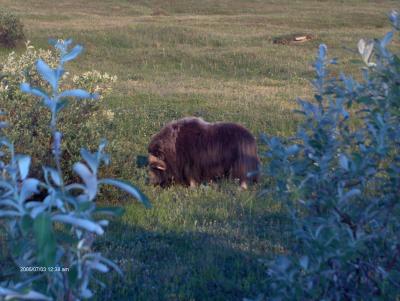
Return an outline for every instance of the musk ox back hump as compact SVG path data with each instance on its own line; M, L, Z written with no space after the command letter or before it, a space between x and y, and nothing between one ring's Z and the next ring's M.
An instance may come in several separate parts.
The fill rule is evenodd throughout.
M233 123L208 123L199 118L185 118L168 124L157 134L153 138L149 146L150 178L154 177L154 170L152 171L152 162L154 168L158 160L159 167L157 173L163 169L163 174L158 176L165 182L175 182L187 185L192 185L206 181L215 180L222 178L230 178L239 179L242 186L245 186L247 182L257 181L258 177L257 172L259 165L256 142L251 133L243 126ZM161 180L157 179L152 183L160 184Z

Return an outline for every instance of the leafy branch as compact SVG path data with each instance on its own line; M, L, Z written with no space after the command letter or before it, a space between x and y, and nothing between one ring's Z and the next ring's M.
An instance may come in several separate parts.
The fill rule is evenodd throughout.
M44 180L29 177L31 158L25 155L15 154L13 144L3 135L0 140L0 144L8 150L10 161L0 161L0 222L4 225L11 242L9 246L16 267L42 267L28 279L22 272L19 276L22 280L16 284L10 282L0 283L0 297L10 298L44 300L75 300L92 297L93 293L89 286L94 281L104 286L95 276L94 271L105 273L113 269L122 275L122 272L117 265L97 252L92 252L92 245L97 235L103 235L105 227L109 224L108 220L95 218L98 212L111 216L120 216L123 211L118 208L97 208L95 202L99 189L103 185L111 185L125 191L147 207L151 207L147 197L134 186L118 179L98 179L98 172L101 165L109 163L109 156L104 152L107 142L103 139L94 153L82 148L80 152L83 161L74 164L72 170L82 181L74 183L65 183L62 168L62 134L58 128L58 115L72 99L90 99L94 101L98 98L98 94L92 94L82 89L60 90L59 83L65 71L64 64L76 58L83 50L82 46L76 45L69 51L72 40L58 40L53 43L60 55L59 64L53 69L40 59L36 63L37 72L49 85L52 91L48 92L38 87L33 87L27 83L21 83L21 91L42 99L42 104L52 113L49 127L52 137L52 150L55 166L43 166ZM41 291L32 290L33 284L37 287L42 287ZM0 124L2 129L6 124ZM6 158L2 152L2 159ZM41 198L37 199L40 192Z

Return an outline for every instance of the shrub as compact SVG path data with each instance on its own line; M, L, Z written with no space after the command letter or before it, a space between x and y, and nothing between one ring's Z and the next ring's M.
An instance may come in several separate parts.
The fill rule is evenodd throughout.
M82 161L73 164L73 171L80 180L76 182L67 181L62 166L62 134L58 128L58 115L73 98L94 100L98 96L81 89L60 89L59 85L64 73L64 64L78 56L83 47L76 45L72 50L68 50L71 40L55 42L55 47L60 52L58 64L53 69L40 58L35 65L41 81L45 81L50 86L49 93L28 83L21 84L21 92L41 98L44 108L50 112L50 130L52 138L51 146L54 165L42 165L44 178L29 177L31 162L31 158L26 155L16 154L13 144L2 134L0 138L0 144L5 152L1 152L0 171L0 225L6 230L9 253L19 273L15 273L13 281L0 282L0 299L69 300L87 299L93 296L92 286L95 282L102 287L106 286L96 278L96 272L107 273L111 268L121 274L120 269L110 260L102 256L101 252L93 250L92 245L98 235L102 235L109 222L105 217L109 215L121 215L121 208L97 208L95 200L100 187L104 185L111 185L121 189L132 195L146 206L150 206L148 200L139 190L127 183L114 179L98 179L98 172L101 164L108 164L110 158L104 151L107 142L102 141L94 153L81 148ZM5 127L5 123L0 123L1 130Z
M7 113L6 117L12 126L7 131L7 135L14 143L17 152L25 152L32 157L32 172L40 175L42 170L39 163L47 164L51 162L50 142L51 138L47 129L47 121L50 117L50 113L44 107L36 105L36 100L22 93L19 89L19 83L25 82L48 89L50 88L49 83L42 79L35 67L35 60L41 59L54 69L57 65L59 55L55 50L36 49L28 40L25 52L19 55L14 52L9 54L0 70L2 77L0 81L0 105ZM95 102L84 100L70 104L64 109L65 113L60 116L61 122L60 128L65 134L65 145L64 157L73 161L78 160L79 147L85 143L88 143L87 147L94 150L96 147L92 141L98 141L102 133L101 129L106 128L112 120L113 112L105 108L105 99L112 90L112 85L116 82L117 78L106 73L101 73L97 71L89 71L72 77L66 72L62 77L60 83L60 89L69 89L77 85L92 93L97 93L101 98ZM77 130L76 124L81 125Z
M1 8L0 11L0 44L6 47L15 47L18 42L24 39L23 25L17 16L10 12Z
M264 171L271 177L274 184L264 191L286 204L294 226L293 239L298 243L285 254L268 263L268 279L270 287L266 295L268 300L398 300L400 294L400 57L388 49L389 43L400 28L400 18L398 12L391 12L390 17L394 30L380 40L370 41L360 40L358 47L366 67L362 69L362 81L358 82L350 76L341 73L338 78L330 76L328 66L336 61L327 59L327 47L321 44L315 66L316 78L313 82L316 92L314 101L299 100L304 122L300 125L296 136L286 140L265 136L264 140L268 148L264 155L270 160Z

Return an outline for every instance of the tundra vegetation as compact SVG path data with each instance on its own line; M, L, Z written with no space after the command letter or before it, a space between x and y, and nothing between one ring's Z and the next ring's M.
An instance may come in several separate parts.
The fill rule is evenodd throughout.
M236 185L227 182L215 187L201 186L193 191L180 186L164 190L146 186L146 170L136 165L136 156L145 154L150 137L169 121L190 115L199 116L210 122L223 120L242 123L256 136L263 132L270 136L288 137L294 134L300 117L292 112L297 108L296 97L309 100L315 92L309 82L313 77L312 62L319 44L326 43L330 56L340 58L337 65L330 67L334 76L341 70L360 81L359 69L364 66L354 48L360 38L383 36L390 29L386 14L398 5L397 1L368 1L358 0L246 1L242 0L218 1L102 0L90 2L62 1L4 0L1 4L16 13L24 24L25 36L37 50L48 49L48 37L72 38L85 46L85 55L69 64L70 73L79 75L89 70L116 75L119 79L111 85L113 91L98 102L101 108L92 112L104 111L104 118L92 118L94 131L86 131L76 148L87 146L93 153L99 137L106 137L112 158L107 168L99 171L100 175L122 178L134 183L152 200L153 208L147 210L117 190L99 190L96 203L98 207L122 206L125 210L123 217L110 223L105 234L94 241L93 248L118 264L124 275L123 281L117 273L96 276L107 285L107 289L98 288L94 300L238 300L267 292L270 284L263 261L274 258L278 254L289 254L296 240L291 231L293 224L283 202L277 198L256 198L257 192L266 185L239 193ZM8 279L17 272L11 262L5 244L0 243L0 281ZM273 44L274 39L291 33L305 33L313 36L312 40L298 44ZM71 118L77 118L73 125L75 130L85 129L84 119L66 112L73 107L67 106L60 116L60 127ZM69 151L65 145L72 136L65 134L63 147L68 156L77 156L75 151ZM1 63L6 62L10 49L0 48ZM15 52L16 58L27 50L21 45ZM47 136L42 143L48 148L49 140ZM0 241L6 239L0 231ZM12 132L12 122L7 133Z

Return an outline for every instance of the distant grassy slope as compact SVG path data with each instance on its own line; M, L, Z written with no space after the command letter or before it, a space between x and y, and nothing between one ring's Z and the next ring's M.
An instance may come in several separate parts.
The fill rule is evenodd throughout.
M168 121L188 115L201 116L210 121L225 120L239 122L250 128L255 135L264 132L275 135L288 135L294 131L297 121L292 111L296 106L295 97L312 97L312 91L309 82L313 75L311 65L319 43L327 44L331 57L339 57L339 68L349 72L357 71L360 67L357 55L344 48L354 49L359 38L380 36L389 29L385 14L392 8L399 7L396 1L310 1L178 0L130 1L126 0L68 1L36 0L2 0L0 4L17 12L26 26L26 35L35 46L46 47L48 37L71 38L85 46L85 53L72 67L76 70L96 69L118 75L119 81L106 105L116 113L114 125L104 133L111 141L113 164L104 172L136 182L151 198L155 209L147 210L114 191L104 192L101 203L123 205L127 211L122 220L114 222L97 246L119 263L126 274L125 283L115 275L105 280L111 287L98 295L98 300L239 300L246 296L255 296L264 286L265 270L258 260L283 251L290 241L287 232L287 222L281 205L271 200L255 198L257 187L248 192L240 193L235 185L224 183L216 187L202 187L192 190L180 187L163 190L145 185L145 170L136 168L135 159L138 154L144 154L150 137ZM297 45L276 45L271 42L277 36L299 32L310 33L316 38L312 41ZM1 56L6 56L6 50L1 50Z

